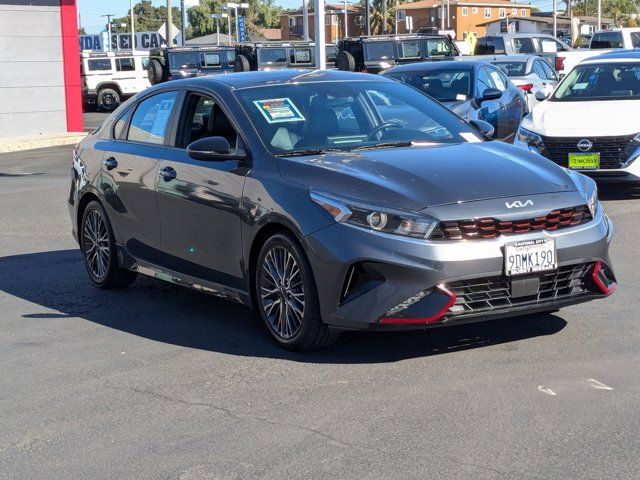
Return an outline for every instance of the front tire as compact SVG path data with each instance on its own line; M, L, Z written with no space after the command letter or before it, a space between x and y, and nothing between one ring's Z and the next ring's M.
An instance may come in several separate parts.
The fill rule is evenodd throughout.
M293 237L285 233L279 233L268 239L263 246L256 262L254 279L256 300L262 320L274 340L282 347L291 350L310 350L328 346L336 340L338 333L329 329L321 319L317 290L311 268L304 252Z
M114 234L105 211L101 204L96 201L91 201L84 210L80 227L80 244L86 269L93 284L101 288L109 289L116 288L123 288L129 285L135 280L137 273L119 267Z

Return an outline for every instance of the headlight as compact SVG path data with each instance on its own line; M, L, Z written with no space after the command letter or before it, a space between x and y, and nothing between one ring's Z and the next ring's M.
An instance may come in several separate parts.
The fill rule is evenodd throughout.
M539 146L543 144L543 141L540 135L520 127L517 134L518 140L519 140L529 145L534 146Z
M386 207L364 204L353 200L341 198L323 193L310 192L311 199L329 213L338 222L385 233L423 239L427 239L439 222L429 217L414 214L414 213L397 210Z
M594 219L599 207L597 184L593 179L572 170L566 169L574 180L574 183L578 189L584 196L588 207L593 218Z

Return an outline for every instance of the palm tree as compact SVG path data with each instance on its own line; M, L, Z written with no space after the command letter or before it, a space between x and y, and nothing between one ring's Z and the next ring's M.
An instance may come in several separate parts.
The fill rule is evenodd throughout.
M606 0L603 6L604 15L612 19L617 27L620 27L629 20L632 20L631 15L638 13L638 7L634 0Z

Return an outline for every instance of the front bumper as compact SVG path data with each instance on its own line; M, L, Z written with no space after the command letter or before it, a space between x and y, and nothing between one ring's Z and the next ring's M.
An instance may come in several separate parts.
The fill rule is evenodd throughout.
M408 330L544 311L608 296L590 280L597 261L605 268L611 280L615 280L608 252L614 226L600 208L595 218L589 223L553 232L542 231L474 241L424 241L384 234L336 223L306 237L311 253L310 258L318 290L323 320L332 327L347 329ZM509 292L512 287L510 280L503 275L504 265L503 250L506 242L534 239L542 237L555 237L559 270L555 272L531 275L526 278L539 277L541 294L516 301L497 297L483 304L468 304L475 292L465 287L486 283L487 279L494 282L502 282L502 290ZM395 317L389 313L417 296L421 298L409 307L415 310L412 321L384 322L382 318ZM584 288L567 293L566 288L580 281L566 275L582 275ZM554 280L566 282L556 284L559 293L542 293ZM406 318L408 309L398 316ZM451 293L456 297L452 302Z
M623 183L636 184L640 184L640 147L638 147L621 166L621 168L611 168L592 170L577 170L581 173L590 177L599 182ZM544 156L535 146L531 146L519 140L516 133L514 141L514 145ZM566 165L560 165L566 167Z

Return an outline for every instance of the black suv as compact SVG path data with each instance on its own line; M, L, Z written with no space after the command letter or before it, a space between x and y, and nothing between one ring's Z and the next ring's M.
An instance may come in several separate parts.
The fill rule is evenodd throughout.
M373 73L378 73L395 65L424 61L441 60L449 60L461 54L450 36L430 33L418 33L416 34L400 35L364 36L344 39L338 42L338 52L336 65L339 70Z
M150 61L147 68L149 82L154 85L168 80L232 72L235 58L235 51L233 46L188 46L186 47L160 48L150 52Z
M317 66L315 60L315 43L311 42L262 42L260 43L244 43L236 46L234 69L237 72L287 68L313 68ZM334 67L337 56L337 47L333 45L326 45L326 61L328 69Z

